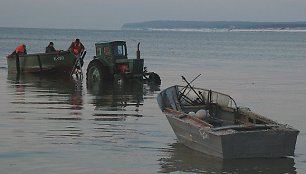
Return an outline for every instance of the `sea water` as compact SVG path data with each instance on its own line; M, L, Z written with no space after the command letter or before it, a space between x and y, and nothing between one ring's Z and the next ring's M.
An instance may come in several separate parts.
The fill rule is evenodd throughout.
M0 173L44 174L63 173L67 174L88 173L124 174L161 173L266 173L270 174L289 173L306 173L306 167L306 32L246 31L223 31L219 32L207 31L127 31L39 29L0 28ZM176 137L167 120L157 106L156 97L159 91L176 84L184 85L181 75L190 80L200 74L202 75L192 84L198 87L208 88L231 95L240 106L244 106L273 120L292 126L300 131L298 138L294 157L275 159L254 159L222 160L193 151L178 143ZM56 49L66 50L75 38L79 38L86 48L87 52L83 69L84 74L88 64L95 54L94 44L100 41L127 40L129 58L135 58L138 41L140 44L141 56L145 61L148 71L153 71L160 75L162 82L161 86L152 86L135 82L127 83L108 83L96 88L89 88L86 84L86 77L82 80L28 75L18 77L7 72L6 56L12 52L16 46L22 43L26 44L28 53L43 52L50 41L54 42Z

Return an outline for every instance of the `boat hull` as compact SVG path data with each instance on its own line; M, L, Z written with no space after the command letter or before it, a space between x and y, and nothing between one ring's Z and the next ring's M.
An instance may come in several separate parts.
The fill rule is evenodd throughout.
M60 52L58 53L40 53L36 54L18 55L20 56L15 55L11 55L7 57L7 59L8 69L9 73L18 73L16 72L25 73L64 73L69 74L72 70L76 60L76 57L72 54L68 52Z
M206 154L225 159L244 158L276 158L280 157L293 156L297 137L299 131L291 128L281 127L270 129L243 131L235 131L231 129L216 131L211 128L202 126L198 124L193 124L197 122L179 118L171 113L165 112L166 116L177 137L179 142L190 148Z

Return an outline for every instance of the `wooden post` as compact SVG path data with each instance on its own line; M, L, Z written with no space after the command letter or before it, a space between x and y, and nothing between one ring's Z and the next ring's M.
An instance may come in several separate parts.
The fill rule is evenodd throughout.
M19 54L16 54L16 68L18 75L20 72L20 65Z
M41 60L39 55L37 55L37 57L40 69L40 72L42 72L42 65Z
M139 41L137 48L136 55L137 59L140 59L140 52L139 45L140 47L140 43Z

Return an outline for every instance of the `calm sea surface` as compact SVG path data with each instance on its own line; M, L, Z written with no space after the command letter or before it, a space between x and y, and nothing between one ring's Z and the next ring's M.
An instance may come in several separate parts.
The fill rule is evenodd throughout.
M191 32L157 31L106 31L31 29L0 28L0 173L29 174L85 174L119 174L168 173L224 173L228 174L247 173L264 173L268 174L293 173L306 173L306 32ZM183 75L190 80L199 74L203 74L193 85L213 89L231 95L240 106L247 106L253 110L281 123L288 124L300 130L294 157L277 159L259 159L221 160L195 152L178 143L176 137L166 119L159 109L155 98L159 91L175 84L184 84L179 76ZM105 84L96 89L88 89L85 80L81 81L28 75L22 76L18 79L15 75L8 74L5 56L11 53L18 44L25 43L29 53L43 52L50 41L54 42L56 48L66 50L74 38L80 38L87 50L83 71L86 71L87 65L95 54L94 43L99 41L126 40L130 58L135 58L137 43L141 42L141 54L149 71L153 71L161 75L162 83L160 87L145 85L135 82L119 84L115 83Z

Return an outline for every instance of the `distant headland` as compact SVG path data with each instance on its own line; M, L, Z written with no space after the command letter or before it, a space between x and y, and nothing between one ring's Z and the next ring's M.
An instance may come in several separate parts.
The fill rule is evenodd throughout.
M306 21L300 22L261 22L239 21L182 21L162 20L158 20L156 21L151 21L132 23L127 23L122 25L121 29L126 30L164 30L162 29L169 30L184 30L182 29L191 30L211 29L242 30L256 30L265 29L288 30L306 30Z

